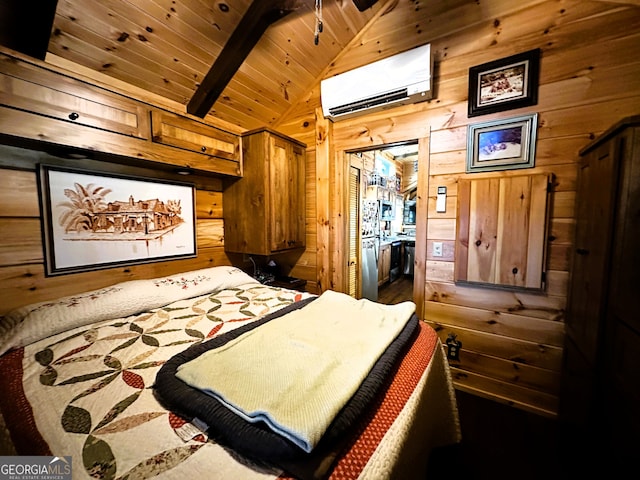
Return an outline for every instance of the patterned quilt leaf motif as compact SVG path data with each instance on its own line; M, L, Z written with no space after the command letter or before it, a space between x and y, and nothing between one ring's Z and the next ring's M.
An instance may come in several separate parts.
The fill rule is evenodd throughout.
M206 312L202 311L196 316L190 318L192 319L187 323L186 328L191 328L198 324L202 319L204 317L205 313Z
M203 315L205 312L205 310L199 306L208 301L208 299L203 297L199 300L195 302L191 305L191 310L196 314ZM182 318L180 317L175 317L178 318Z
M135 335L135 337L112 349L110 353L114 353L120 350L127 348L132 345L137 341L139 337Z
M217 325L207 334L207 338L210 338L216 335L223 325L223 323L221 323Z
M56 360L55 364L61 366L74 363L89 362L96 360L102 357L102 355L96 355L88 355L79 357L69 358L62 360Z
M222 306L222 301L219 299L211 297L209 297L209 302L214 305L208 309L207 308L207 313L215 311L221 308Z
M259 316L268 311L268 308L264 308L259 311L259 312L255 313L247 308L251 307L251 303L247 303L241 307L239 311L244 315L251 318L255 318L255 317Z
M112 421L116 418L140 397L142 389L119 402L110 409L100 423L95 427L98 429L106 425Z
M100 371L82 375L76 376L62 382L58 385L66 385L78 383L87 381L106 376L113 373L113 370L107 371Z
M162 307L162 309L161 310L168 313L187 309L187 307L183 307L182 306L178 307Z
M122 365L119 359L110 355L108 355L104 358L103 362L105 365L115 370L120 370L122 369Z
M119 321L117 322L109 325L112 327L118 328L128 324L128 322L124 321Z
M135 332L141 334L144 332L144 329L134 323L131 323L129 328L130 330Z
M55 363L58 364L62 360L66 358L71 357L78 353L85 350L91 346L91 344L86 344L71 350L57 359Z
M198 319L202 317L202 314L195 312L197 313L186 314L181 316L177 316L172 319L177 320L195 319L193 318Z
M89 344L94 343L97 339L99 334L98 329L94 328L92 328L84 332L84 337L86 342L91 343Z
M48 346L51 348L55 346L66 342L77 337L83 336L87 342L93 342L97 336L97 331L92 328L84 331L77 332L61 339Z
M66 432L84 434L89 434L91 430L91 414L86 409L72 405L68 405L62 415L61 420L62 427Z
M45 349L35 354L35 360L41 365L46 367L52 363L54 356L54 355L53 351L49 348L45 348Z
M85 442L82 453L83 459L83 464L87 472L91 477L106 480L111 480L115 478L117 467L116 459L108 443L89 434Z
M168 471L181 463L200 449L204 444L192 444L171 449L158 454L137 465L120 477L117 480L144 479L153 478L164 472Z
M73 398L70 403L77 401L79 399L89 395L100 390L111 383L114 380L120 376L120 372L116 372L109 376L105 378L99 382L94 384L86 390L85 390Z
M159 417L168 414L165 412L146 412L134 415L118 420L114 421L110 424L95 430L93 435L101 435L117 433L135 428Z
M220 317L207 313L206 318L211 321L220 323L221 326L224 321L221 317Z
M170 320L168 316L157 323L153 326L147 329L147 333L155 333L159 332L159 328L167 324ZM176 331L180 329L175 329L172 331Z
M127 364L125 368L127 369L136 368L140 368L139 365L142 361L146 359L153 354L156 350L148 350L128 360ZM145 368L147 367L142 367Z
M168 333L179 332L180 332L184 329L180 328L172 328L174 329L155 330L147 332L148 335L159 335Z
M58 373L56 369L49 365L41 373L39 378L41 385L51 386L55 385L58 375Z
M143 343L149 346L155 347L159 347L160 345L159 341L154 337L146 334L141 337Z
M131 369L144 369L158 367L164 364L166 362L162 361L152 361L129 367Z
M123 373L123 381L132 388L141 389L145 388L144 379L139 375L133 372L125 370Z
M155 313L153 312L146 312L148 313L141 314L135 318L137 322L142 322L146 321L155 316Z
M185 330L184 330L186 334L192 337L200 339L204 339L204 334L198 330L186 328Z
M179 340L181 341L177 341L169 343L166 345L164 346L170 347L187 344L189 343L193 343L196 341L194 340Z
M130 332L126 332L128 333L120 333L106 336L101 339L101 341L106 342L113 340L125 339L138 338L138 334Z

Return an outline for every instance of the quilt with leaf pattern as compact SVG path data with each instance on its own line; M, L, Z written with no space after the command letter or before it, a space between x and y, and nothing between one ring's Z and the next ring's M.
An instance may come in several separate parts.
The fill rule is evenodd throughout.
M154 395L154 382L160 367L177 353L259 319L267 315L313 296L307 293L263 285L234 267L215 267L157 279L127 282L92 292L27 306L0 320L0 383L3 393L0 406L17 454L72 456L74 478L130 479L135 478L211 478L230 479L289 478L281 469L249 460L192 427L185 419L162 407ZM419 334L387 390L365 421L354 429L353 438L336 459L330 478L393 478L409 457L422 458L434 446L458 442L460 434L450 375L436 333L423 323Z

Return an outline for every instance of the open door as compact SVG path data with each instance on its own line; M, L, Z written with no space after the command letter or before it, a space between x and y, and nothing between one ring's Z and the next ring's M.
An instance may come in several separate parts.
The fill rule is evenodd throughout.
M346 241L347 261L346 269L347 277L346 292L357 298L373 298L369 292L371 280L365 273L374 271L373 287L376 293L379 287L383 289L393 288L395 301L413 299L416 221L416 195L418 180L418 144L415 140L353 152L346 152L348 167L348 228ZM379 205L380 216L372 227L367 211L371 210L371 205ZM369 265L372 255L367 255L372 244L375 250L375 265ZM411 204L411 215L405 215L405 206ZM404 265L407 261L411 262L410 266Z

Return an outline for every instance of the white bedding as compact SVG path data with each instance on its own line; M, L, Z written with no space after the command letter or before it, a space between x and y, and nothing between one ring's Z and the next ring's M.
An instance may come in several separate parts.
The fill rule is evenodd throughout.
M124 282L105 288L21 307L10 312L0 319L0 355L12 348L21 347L50 336L73 328L104 320L128 316L162 307L173 302L246 284L259 284L256 280L238 268L225 266L202 269L148 280L137 280Z
M252 423L263 421L274 431L284 436L308 453L313 449L338 413L352 396L380 356L407 323L416 308L412 301L393 305L382 305L365 299L357 300L343 293L328 291L302 309L291 312L243 335L221 347L209 351L179 367L176 376L189 385L217 398L238 415ZM220 376L219 371L227 371L228 375Z

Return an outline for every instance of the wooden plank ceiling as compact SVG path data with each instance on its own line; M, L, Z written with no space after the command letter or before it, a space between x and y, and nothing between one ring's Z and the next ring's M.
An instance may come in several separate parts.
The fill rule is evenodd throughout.
M53 55L170 99L186 107L252 4L252 0L58 0L47 56ZM352 0L324 0L322 9L323 27L317 46L314 41L316 23L315 0L296 0L288 3L292 11L271 23L237 69L209 112L216 117L245 129L271 126L317 82L327 67L370 21L386 2L382 1L361 12Z
M245 58L241 48L237 51L243 62L232 66L235 71L215 100L208 113L243 130L276 125L298 102L305 101L321 79L427 43L434 43L436 62L445 58L460 58L481 46L487 46L487 62L497 54L488 47L508 40L500 36L500 18L515 9L530 8L550 0L485 0L380 0L362 11L357 7L370 4L370 0L322 0L323 28L316 46L314 39L316 23L315 0L58 0L46 60L97 71L139 88L187 106L254 2L281 3L289 12L272 20ZM462 33L474 24L486 24L490 34L482 38L468 38ZM608 0L600 3L606 8L617 5ZM637 4L640 0L625 0L617 3ZM564 0L571 5L583 0Z

